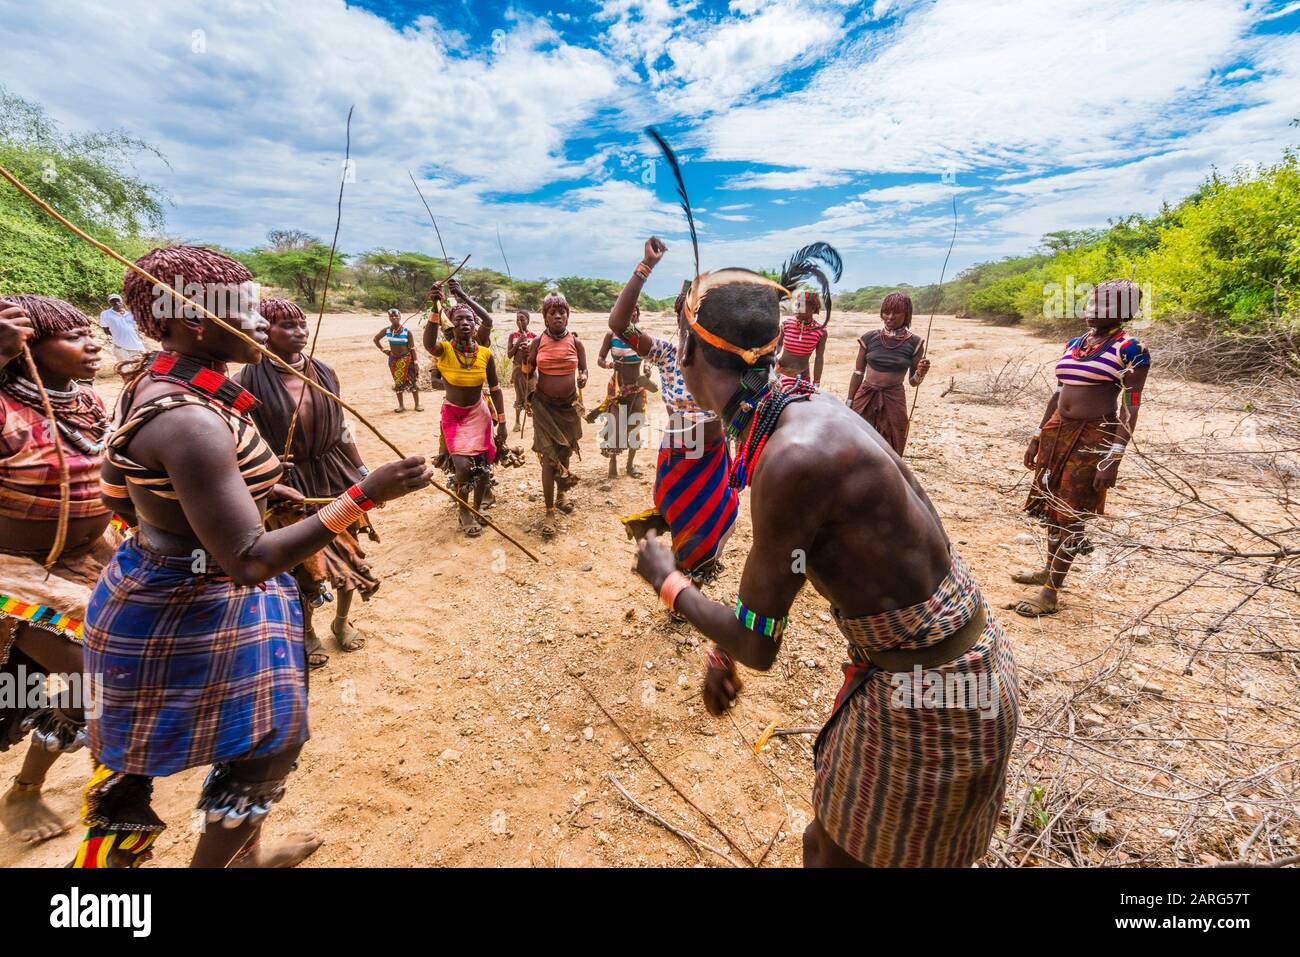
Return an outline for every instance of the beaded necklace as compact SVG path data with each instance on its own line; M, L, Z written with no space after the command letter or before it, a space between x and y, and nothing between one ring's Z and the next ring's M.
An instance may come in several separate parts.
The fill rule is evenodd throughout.
M740 386L729 400L724 408L722 417L727 437L733 441L738 439L749 423L758 402L769 388L769 370L767 366L749 368L741 379Z
M1082 360L1094 358L1102 353L1116 340L1122 337L1125 333L1121 325L1105 334L1105 338L1095 347L1090 348L1090 343L1094 342L1094 331L1090 329L1070 350L1071 357L1076 360Z
M739 491L747 487L769 438L774 433L780 417L791 403L810 399L812 394L795 392L785 393L766 385L757 399L751 413L748 417L748 428L743 441L738 443L729 481L732 488Z
M60 434L73 446L85 455L92 456L102 453L106 446L110 422L108 416L92 401L86 401L81 385L74 380L71 389L60 391L46 387L46 392L55 415L55 423ZM18 375L8 375L3 381L3 391L21 403L43 412L44 407L39 392L33 383ZM88 421L79 428L64 420L80 418L85 421L89 417ZM93 438L87 438L82 429L92 434Z
M162 352L154 355L146 370L153 379L176 383L213 400L251 423L246 414L261 403L255 396L224 375L224 365L220 371L193 358L172 352Z

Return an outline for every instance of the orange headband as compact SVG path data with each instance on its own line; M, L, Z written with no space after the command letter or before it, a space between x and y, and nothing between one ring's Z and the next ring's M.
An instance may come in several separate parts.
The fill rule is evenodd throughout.
M777 290L787 296L791 294L783 286L767 277L749 270L737 268L729 268L718 271L703 273L697 276L692 284L683 307L683 312L688 322L689 328L708 344L741 357L747 365L752 365L762 356L774 351L782 339L780 333L770 342L763 346L754 348L743 348L735 345L701 326L695 317L707 293L722 286L737 283L745 283L769 287Z

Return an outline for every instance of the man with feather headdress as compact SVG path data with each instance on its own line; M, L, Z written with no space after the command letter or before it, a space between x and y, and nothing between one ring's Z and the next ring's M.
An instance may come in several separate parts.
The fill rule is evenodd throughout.
M830 719L814 744L814 819L804 832L804 863L809 866L970 866L986 852L1003 802L1007 765L1018 722L1017 677L1009 643L916 478L874 430L842 403L825 394L772 387L772 355L780 342L780 301L790 291L766 276L735 267L701 274L696 246L695 273L679 318L680 365L687 387L702 407L718 414L737 444L730 485L738 491L752 485L752 542L733 607L709 599L678 568L674 555L651 530L639 544L636 571L672 609L718 645L710 657L702 699L712 714L723 715L742 689L735 662L766 671L775 663L795 600L807 581L829 601L851 658ZM678 179L679 193L695 238L688 200L673 153L653 130ZM961 702L924 693L930 678L962 694Z

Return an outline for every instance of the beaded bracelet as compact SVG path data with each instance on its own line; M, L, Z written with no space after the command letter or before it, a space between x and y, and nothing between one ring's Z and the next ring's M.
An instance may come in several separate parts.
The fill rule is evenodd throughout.
M730 670L734 664L734 659L726 652L715 646L708 653L707 660L709 667L724 670Z
M359 485L354 485L316 513L325 527L336 534L340 534L365 518L365 513L376 504L360 489Z
M747 629L776 641L780 639L788 623L788 615L780 618L775 618L759 614L745 607L739 598L735 605L735 615L738 621Z
M644 280L648 279L651 273L651 267L647 266L644 262L640 262L634 269L634 274Z
M340 534L364 518L365 513L346 493L339 496L318 511L317 515L325 527L336 534Z

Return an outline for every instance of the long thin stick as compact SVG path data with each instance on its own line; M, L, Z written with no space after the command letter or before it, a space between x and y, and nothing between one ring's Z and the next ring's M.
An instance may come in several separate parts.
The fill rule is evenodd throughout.
M423 203L433 224L443 255L444 262L447 268L450 269L451 263L446 251L436 220L430 208L411 171L408 168L408 175Z
M4 167L0 165L0 176L7 180L40 209L75 235L148 281L157 289L168 291L180 302L189 306L273 362L301 380L309 387L334 401L353 415L401 459L408 457L360 412L336 395L296 369L252 338L162 281L143 268L85 232L65 218L29 189ZM467 508L483 522L526 554L535 562L540 561L535 554L501 529L453 492L432 479L430 485Z
M340 183L337 202L336 223L327 264L327 269L322 287L320 308L317 325L314 331L304 371L308 371L312 365L317 343L323 322L329 285L341 224L343 192L347 177L350 160L350 125L354 107L351 106L347 117L345 155L344 165ZM301 407L307 392L305 389L300 392L289 424L284 453L282 457L291 461L292 446Z
M953 231L949 246L942 267L938 287L938 296L935 301L927 325L923 356L927 358L933 321L939 302L942 298L942 285L946 274L946 270L953 247L954 248L958 227L956 192L954 191L952 198L953 220ZM908 418L909 427L919 399L920 390L919 385L914 391L913 403Z
M70 473L57 424L57 418L28 344L24 340L22 350L28 372L40 396L50 432L50 439L55 448L60 478L60 500L55 539L44 563L45 569L50 569L61 555L65 544L70 515Z
M635 808L658 823L670 832L688 844L697 846L718 856L734 867L739 866L730 855L705 843L687 832L675 826L633 797L620 782L616 775L610 772L607 777L623 797Z
M649 765L683 800L703 817L752 868L755 864L742 847L723 830L711 816L697 805L661 770L628 732L622 726L583 682L576 677L572 678L591 698L598 708Z

